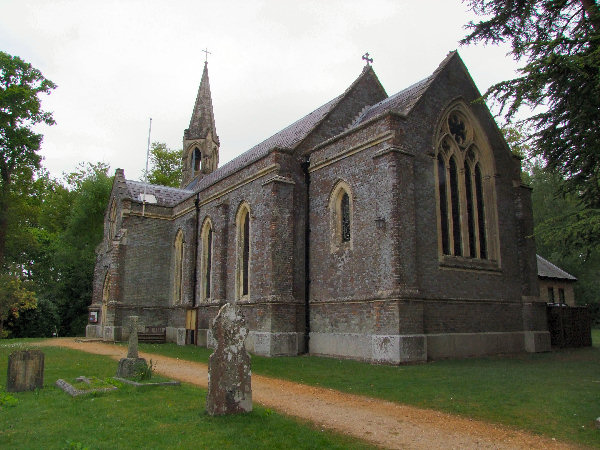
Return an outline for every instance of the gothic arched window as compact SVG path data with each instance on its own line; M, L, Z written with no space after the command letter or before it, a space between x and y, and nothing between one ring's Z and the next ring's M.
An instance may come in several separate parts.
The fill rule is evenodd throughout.
M192 162L193 164L193 168L194 172L200 171L202 156L201 152L197 147L194 149Z
M237 233L237 253L236 276L236 291L238 299L249 295L250 264L251 238L250 210L248 204L244 203L239 208L236 219Z
M108 321L106 320L107 314L107 306L110 299L110 295L111 291L110 286L111 280L110 273L107 272L104 281L102 296L101 325L106 326Z
M330 196L329 205L331 221L332 245L332 251L336 250L341 246L352 246L352 228L353 202L349 185L343 181L339 181L336 185Z
M202 252L201 261L202 278L201 279L201 298L207 299L211 297L212 279L212 253L213 231L211 221L207 218L204 223L201 233Z
M440 251L442 255L459 256L480 259L497 259L497 248L490 249L490 235L496 235L493 216L495 209L490 206L493 202L493 179L489 174L493 173L493 158L486 140L481 137L475 121L466 106L458 103L449 113L445 114L438 131L435 165L437 180L437 190Z
M346 242L350 241L351 234L350 227L350 209L349 198L348 193L344 192L341 198L340 210L341 228L341 238L342 242Z
M176 235L174 243L174 253L173 290L173 295L172 304L180 304L182 301L182 288L183 268L184 246L184 239L183 232L180 228Z

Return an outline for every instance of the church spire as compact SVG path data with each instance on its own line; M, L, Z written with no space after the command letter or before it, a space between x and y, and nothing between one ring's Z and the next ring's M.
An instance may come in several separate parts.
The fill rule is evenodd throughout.
M199 179L205 174L209 174L217 168L219 156L219 139L216 131L208 73L206 60L189 126L184 132L182 161L183 165L182 188L192 185L195 180Z
M214 139L218 144L218 138L216 131L208 73L207 63L205 60L204 68L195 103L190 122L189 127L185 132L185 139L192 139L205 138L210 130Z

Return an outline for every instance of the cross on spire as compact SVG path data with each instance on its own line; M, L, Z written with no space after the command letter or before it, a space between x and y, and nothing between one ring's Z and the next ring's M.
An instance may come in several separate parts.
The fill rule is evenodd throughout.
M367 51L362 57L362 59L366 61L366 65L368 66L373 62L373 58L369 58L369 54Z
M208 54L212 54L213 53L209 52L207 48L201 51L205 53L205 65L207 62Z

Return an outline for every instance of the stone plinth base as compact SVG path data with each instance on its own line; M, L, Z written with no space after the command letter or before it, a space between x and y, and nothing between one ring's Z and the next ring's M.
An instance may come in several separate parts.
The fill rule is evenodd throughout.
M253 354L264 356L296 356L302 352L304 348L304 334L295 332L268 332L250 331L246 339L245 346L246 350ZM216 348L216 343L211 329L207 330L199 330L199 337L198 344L210 348Z
M532 353L537 352L547 352L551 351L551 334L547 331L528 331L524 332L525 350Z
M122 338L122 327L120 326L103 326L102 337L104 341L120 341Z
M362 360L377 363L394 364L427 361L427 341L426 336L421 334L407 335L373 335L350 333L320 333L310 332L310 353L315 355L336 356Z
M427 335L428 345L428 359L455 358L475 357L503 353L519 353L525 350L523 338L523 332L482 332L480 333L449 333L433 334Z
M175 343L181 346L186 345L186 329L184 328L170 327L166 327L166 341Z
M101 338L103 337L102 332L102 326L98 325L87 325L86 328L86 338Z
M116 375L118 377L126 378L130 378L135 376L140 373L140 371L146 368L147 366L146 360L143 358L122 358L119 363Z

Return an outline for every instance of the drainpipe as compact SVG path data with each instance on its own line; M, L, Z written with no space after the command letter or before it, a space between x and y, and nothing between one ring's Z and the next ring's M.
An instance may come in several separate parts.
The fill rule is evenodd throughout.
M305 193L305 256L305 315L305 353L309 353L310 325L310 242L310 179L309 168L310 162L308 157L301 165L302 169L304 173L306 190Z
M194 253L193 290L193 307L196 307L197 303L197 269L199 241L199 214L200 210L199 201L199 193L197 193L195 200L195 211L196 209L195 225Z

